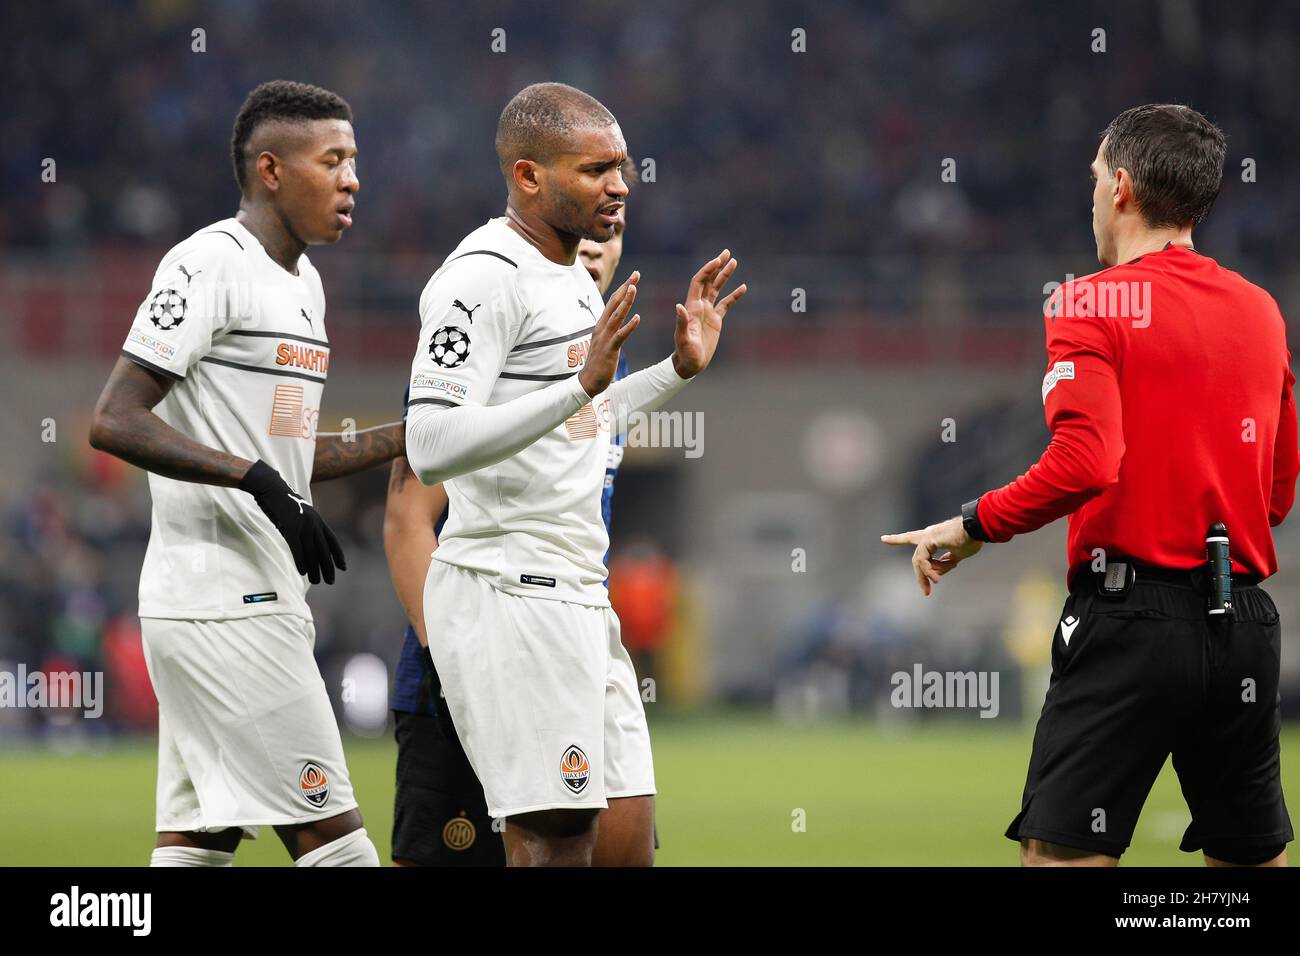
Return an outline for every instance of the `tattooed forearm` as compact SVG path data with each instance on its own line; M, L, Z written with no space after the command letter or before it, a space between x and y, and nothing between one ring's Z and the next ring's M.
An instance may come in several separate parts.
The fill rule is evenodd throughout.
M169 381L126 358L119 359L95 407L89 439L92 446L148 471L173 479L222 486L236 486L254 462L201 444L167 424L151 411L171 388Z
M317 435L312 477L313 482L335 479L385 463L405 454L405 427L403 422L395 422L346 435L335 433Z
M140 468L173 479L211 485L235 487L252 466L252 461L201 445L176 430L149 411L135 413L121 420L115 430L114 445L102 449Z

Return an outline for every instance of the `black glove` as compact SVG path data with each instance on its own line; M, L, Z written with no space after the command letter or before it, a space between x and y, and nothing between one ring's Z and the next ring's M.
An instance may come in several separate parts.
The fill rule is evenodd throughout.
M257 460L240 481L239 488L253 496L261 509L288 543L298 572L307 575L312 584L320 583L322 576L327 584L334 584L336 564L340 570L346 570L346 563L339 541L317 511L289 487L278 472L262 460Z

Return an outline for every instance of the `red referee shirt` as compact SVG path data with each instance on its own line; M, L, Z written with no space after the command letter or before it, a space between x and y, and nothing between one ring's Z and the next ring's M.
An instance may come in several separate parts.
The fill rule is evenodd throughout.
M1170 568L1189 568L1205 563L1204 533L1215 520L1226 523L1235 572L1268 577L1278 570L1270 528L1282 522L1292 506L1300 463L1292 375L1284 321L1270 294L1187 247L1170 244L1161 251L1065 284L1049 301L1044 313L1049 367L1043 383L1044 412L1053 437L1041 459L1018 479L981 497L977 510L980 522L991 541L1004 541L1069 514L1068 551L1070 575L1094 562L1101 548L1107 560L1129 559Z

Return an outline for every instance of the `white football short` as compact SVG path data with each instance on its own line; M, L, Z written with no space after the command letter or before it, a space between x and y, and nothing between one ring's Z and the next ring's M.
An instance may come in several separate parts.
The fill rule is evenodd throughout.
M293 615L262 615L224 621L141 619L144 654L159 706L159 755L156 806L157 831L200 831L242 827L251 838L259 825L292 825L328 818L357 807L345 763L340 735L328 694L313 655L315 628L309 620Z
M495 818L554 808L585 809L606 808L608 799L656 793L648 727L632 663L621 643L618 617L612 609L510 594L493 587L483 575L434 559L426 580L424 603L431 654L461 743L484 790L489 814Z

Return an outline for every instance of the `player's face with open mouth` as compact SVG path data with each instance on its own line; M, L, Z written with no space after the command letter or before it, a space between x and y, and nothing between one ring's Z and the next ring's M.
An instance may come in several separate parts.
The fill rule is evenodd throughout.
M355 204L354 194L361 188L356 173L356 147L352 125L345 120L325 119L307 123L302 137L286 159L287 174L283 180L281 203L298 238L309 245L336 242L352 223L352 211Z
M550 194L548 221L559 231L604 243L613 237L621 217L628 188L622 176L622 166L627 157L627 148L617 124L601 129L580 130L573 135L571 150L560 154L547 166Z

